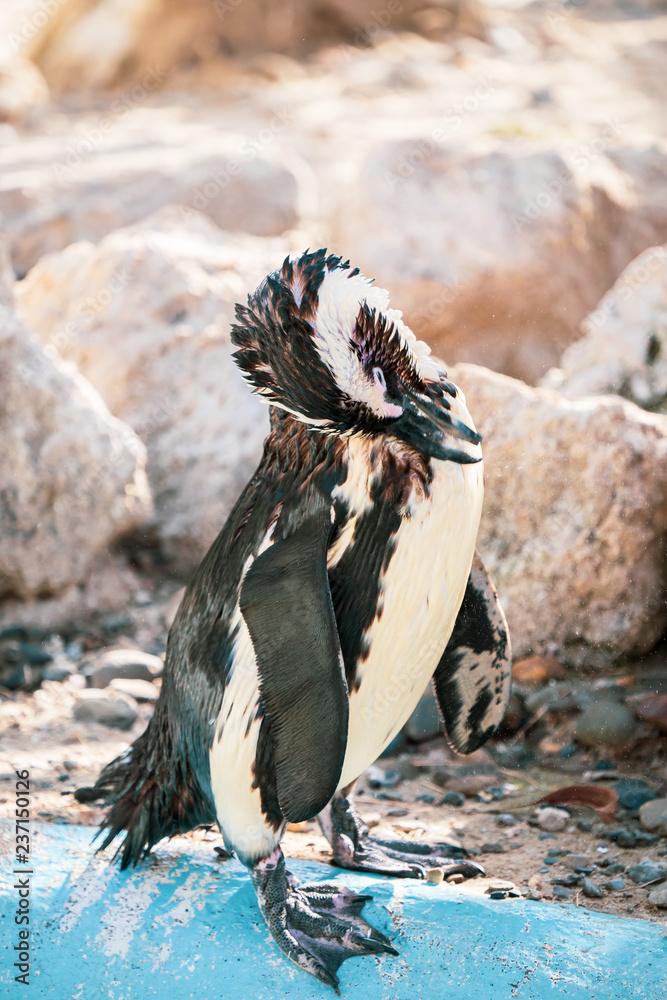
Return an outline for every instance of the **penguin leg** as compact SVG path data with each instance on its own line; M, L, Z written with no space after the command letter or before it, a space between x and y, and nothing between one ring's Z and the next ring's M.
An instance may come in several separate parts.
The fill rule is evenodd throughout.
M279 846L270 855L250 866L251 876L261 912L276 943L293 962L339 992L338 968L348 958L366 955L386 954L399 955L388 939L361 916L362 907L373 897L366 895L358 895L340 886L320 885L310 887L300 886L296 879L286 870L284 856Z
M370 836L368 827L356 810L353 799L353 784L335 793L327 808L318 817L318 821L333 850L335 863L344 868L402 877L424 878L430 868L439 867L443 869L445 876L456 873L472 878L485 874L484 869L476 863L466 860L467 852L462 848L448 844L428 844L410 841L380 840Z

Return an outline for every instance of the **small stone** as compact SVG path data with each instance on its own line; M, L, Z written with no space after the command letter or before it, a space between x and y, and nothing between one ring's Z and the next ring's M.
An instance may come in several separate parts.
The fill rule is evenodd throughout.
M492 774L468 774L448 779L444 787L446 791L454 791L466 796L473 796L483 789L495 783L497 779L496 775Z
M633 830L633 833L637 846L650 846L658 842L660 838L657 833L648 833L647 831L636 829L638 830Z
M626 866L619 862L610 861L605 866L602 861L601 865L606 868L606 873L612 875L618 874L622 874L626 871Z
M558 863L559 859L555 856L547 855L543 860L544 864L549 865L553 865Z
M623 747L634 736L636 729L636 721L633 713L627 705L608 698L604 698L592 702L582 713L576 722L574 730L576 738L582 743L591 746L607 745L617 747Z
M440 867L435 867L428 870L426 874L426 883L433 885L438 885L442 883L444 879L444 870Z
M582 890L585 897L592 898L602 898L604 894L603 890L599 887L591 880L585 877L582 881Z
M498 842L493 843L483 843L481 847L481 853L492 853L499 854L505 852L505 848L503 844Z
M411 741L420 742L430 739L442 733L442 723L434 695L430 691L421 697L416 707L404 727L404 733Z
M113 678L109 683L108 687L112 690L116 690L133 698L139 702L156 702L159 696L159 691L157 687L149 681L139 679L121 678Z
M112 679L138 679L146 681L150 681L162 675L164 664L161 658L136 649L116 648L109 648L98 653L83 667L81 672L87 679L89 687L96 688L106 688Z
M138 717L137 712L128 702L120 698L116 699L109 697L98 691L82 690L77 697L73 715L75 720L87 722L99 722L112 728L116 728L124 731L129 730ZM93 697L83 697L88 695L93 695Z
M632 866L627 869L627 874L630 880L636 884L640 884L654 881L659 878L664 877L667 873L666 869L650 859L643 859L640 863Z
M526 899L534 901L540 901L542 898L542 892L538 888L529 888L526 894Z
M564 810L553 807L545 807L538 814L538 824L541 829L551 832L557 832L564 829L570 819L570 814Z
M393 787L399 783L401 777L399 770L386 771L376 765L372 765L365 771L369 786L371 789Z
M481 853L481 849L476 846L469 846L467 849L469 856L479 856Z
M558 858L562 858L567 856L569 852L565 849L559 848L551 848L546 852L549 856Z
M603 888L609 891L619 891L625 889L625 883L623 879L617 878L612 879L601 883L602 887Z
M559 878L552 879L550 884L568 887L572 887L577 885L581 882L582 876L574 873L569 874L569 875Z
M564 857L563 863L569 868L575 871L582 869L591 869L591 861L586 855L580 854L569 854Z
M558 900L568 900L570 897L570 893L568 889L564 887L560 886L555 886L553 890L553 897Z
M645 803L639 809L639 816L641 825L645 830L653 832L663 836L667 836L667 798L659 798Z
M556 834L545 832L538 834L538 838L540 841L551 840L557 840Z
M508 894L506 891L494 891L489 894L490 898L494 900L499 900L506 899Z
M464 875L460 873L452 873L447 877L446 882L453 884L460 884L464 882Z
M389 817L403 817L409 814L409 809L405 808L398 807L389 809L386 814Z
M533 887L538 887L542 886L543 882L542 877L538 874L534 874L529 878L528 882L528 886L532 888Z
M649 892L648 898L648 902L660 908L667 908L667 883L663 883L662 885L656 887Z
M656 799L655 793L645 781L638 779L626 779L617 782L612 786L619 796L619 804L624 808L632 812L636 812L643 804Z
M509 891L515 887L515 884L513 882L504 880L493 880L489 885L486 892L503 891Z
M502 813L497 816L497 823L502 826L506 827L510 827L514 826L517 822L516 818L513 814L509 813Z
M593 825L593 821L589 818L582 818L577 821L577 826L581 831L586 832L591 832Z
M428 793L421 793L416 796L416 801L422 802L426 804L433 805L436 801L436 796L432 794Z
M442 804L458 808L464 805L465 801L465 796L458 792L450 790L446 792L442 799Z
M541 873L545 873L549 872L549 868L547 866L543 866L538 869L538 871Z

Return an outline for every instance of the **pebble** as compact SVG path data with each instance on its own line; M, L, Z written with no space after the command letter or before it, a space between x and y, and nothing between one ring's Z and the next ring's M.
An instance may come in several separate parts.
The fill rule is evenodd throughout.
M667 883L663 883L662 885L656 887L649 892L648 899L649 902L661 908L667 908Z
M409 810L406 808L402 808L392 808L387 811L386 815L389 817L403 817L409 814Z
M534 901L540 901L542 898L542 892L537 888L533 887L529 888L526 894L526 899Z
M585 877L582 882L582 890L585 897L592 898L602 898L604 894L603 890L599 887L590 879Z
M628 706L610 698L605 698L594 701L584 710L575 723L574 731L577 739L584 744L591 746L606 745L620 747L624 746L634 736L636 729L636 721L633 713Z
M421 793L416 796L416 801L422 802L426 804L433 805L436 801L436 796L432 794L428 793Z
M663 836L667 836L667 798L660 798L644 803L639 809L639 814L640 822L644 830L654 832Z
M503 844L498 842L493 843L486 843L482 844L481 849L482 853L494 853L499 854L505 852L505 848Z
M560 878L551 879L551 884L561 886L570 887L578 885L581 882L582 876L574 873L568 875Z
M159 689L151 682L138 679L120 678L113 678L110 682L108 686L111 690L115 690L130 696L139 702L156 702L159 696Z
M540 841L551 840L557 840L556 834L545 832L539 834L538 838Z
M508 894L506 891L494 891L489 894L490 898L494 900L499 900L506 899Z
M557 864L559 860L556 856L549 855L542 859L545 865L552 865Z
M386 771L376 765L372 765L366 770L366 775L368 782L370 788L394 787L400 780L400 773L398 770Z
M517 819L513 814L509 813L502 813L497 816L497 823L502 826L508 827L512 827L517 823Z
M636 884L640 884L653 881L667 875L667 871L651 859L645 858L639 863L628 868L627 873L630 880Z
M567 850L559 848L551 848L546 852L549 856L558 858L562 857L566 857L569 853Z
M528 885L530 888L537 887L542 887L543 881L539 874L535 874L530 877L528 881Z
M405 725L403 731L408 738L415 742L421 742L442 734L442 723L434 695L430 692L423 695Z
M606 867L607 874L613 875L618 874L622 874L626 871L626 866L621 863L616 861L617 862L610 862Z
M619 891L625 889L625 883L623 879L617 878L612 879L601 883L602 888L606 889L610 891Z
M547 873L549 870L550 869L546 866L542 866L537 870L541 873Z
M619 797L619 804L626 809L635 813L645 803L656 799L655 793L645 781L638 779L625 779L615 783L612 787L617 793Z
M488 892L503 891L507 892L515 888L515 884L511 881L499 880L493 880L489 885L486 891Z
M459 884L463 883L465 879L463 874L459 873L452 873L447 877L446 882L453 884Z
M442 799L442 804L459 808L465 804L465 796L458 792L450 790L446 792Z
M73 717L77 721L102 723L107 726L125 731L130 729L138 717L136 710L126 701L120 697L116 699L105 695L100 691L82 690L76 699ZM90 695L94 697L85 697Z
M562 886L554 886L553 891L553 897L558 900L566 900L570 898L570 891L566 888Z
M433 885L438 885L442 883L444 879L444 870L440 867L435 867L428 870L426 874L426 883Z
M161 658L137 649L115 648L109 648L98 653L82 667L81 673L87 678L89 687L101 689L107 687L112 679L137 679L147 681L151 681L162 674L164 664Z
M593 820L589 818L582 818L577 821L577 826L581 831L586 832L590 832L593 827Z
M569 854L565 856L563 863L569 868L575 871L583 869L587 870L587 872L592 869L592 864L590 860L586 855L576 854Z
M553 807L547 807L540 810L537 817L538 823L541 829L551 832L557 832L564 829L570 819L570 814L564 810Z

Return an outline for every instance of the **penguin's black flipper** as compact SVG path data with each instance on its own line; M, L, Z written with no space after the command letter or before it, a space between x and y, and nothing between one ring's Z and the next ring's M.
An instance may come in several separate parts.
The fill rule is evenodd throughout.
M511 650L508 626L494 586L476 552L462 604L451 636L433 677L435 692L449 742L460 753L471 753L485 742L499 727L509 702L511 683Z
M328 803L338 784L346 751L348 727L348 694L327 573L326 554L332 528L331 507L320 495L311 494L293 531L277 541L257 557L247 573L241 589L240 608L251 637L257 661L261 703L271 731L277 792L280 809L288 821L295 822L313 817Z

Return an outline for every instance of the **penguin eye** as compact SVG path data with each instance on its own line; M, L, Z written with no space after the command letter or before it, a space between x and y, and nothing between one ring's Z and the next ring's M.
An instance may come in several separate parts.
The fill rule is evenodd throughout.
M372 370L372 375L375 380L381 387L385 393L387 387L385 377L383 370L379 367L374 367Z

